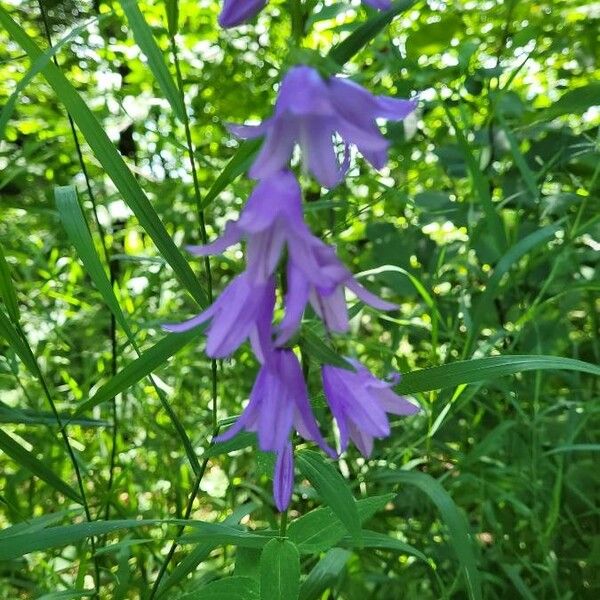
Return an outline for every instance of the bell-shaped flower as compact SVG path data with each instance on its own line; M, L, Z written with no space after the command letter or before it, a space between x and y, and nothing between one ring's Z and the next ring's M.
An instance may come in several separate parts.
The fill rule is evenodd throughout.
M199 246L191 246L187 249L192 253L200 256L220 254L228 247L239 242L244 238L247 242L247 271L254 281L264 281L274 273L284 246L287 241L290 251L317 240L311 233L303 219L301 189L294 175L289 170L281 170L258 182L242 211L239 220L227 222L223 235L210 244Z
M365 303L379 310L387 311L397 309L397 305L383 300L363 287L337 257L333 248L317 239L305 253L291 252L287 267L287 291L285 299L285 316L277 328L278 335L276 339L276 344L282 344L289 340L298 328L308 302L330 331L339 332L348 331L349 321L345 295L345 287Z
M277 509L281 512L285 511L289 505L293 491L294 475L294 465L292 444L288 441L285 447L281 450L277 452L273 478L273 495Z
M175 332L185 332L207 321L211 321L207 331L206 355L215 358L223 358L233 353L246 339L250 338L255 353L261 362L265 360L265 353L270 351L271 327L275 298L275 283L273 277L261 282L255 282L248 273L244 272L233 279L213 304L195 317L182 323L163 325L164 330Z
M390 435L390 427L386 413L404 416L416 414L421 408L398 395L391 388L400 381L398 373L389 381L378 380L366 367L357 361L349 359L350 364L355 368L355 372L329 365L322 366L322 378L325 397L339 428L341 452L346 451L350 438L366 458L372 453L374 438L384 438Z
M225 0L223 4L223 8L218 18L218 22L222 27L227 28L233 27L251 19L265 6L267 0Z
M265 6L267 0L225 0L218 20L220 25L225 28L233 27L251 19ZM391 0L364 0L362 1L379 10L388 10L391 6Z
M384 11L389 10L392 6L391 0L362 0L362 2L369 5L374 8L378 10Z
M259 179L266 177L286 167L296 144L300 145L304 165L324 187L332 187L338 184L344 176L348 166L348 145L352 143L375 168L382 168L386 162L389 143L379 130L375 119L402 120L417 108L415 101L373 95L357 84L339 77L324 78L313 68L301 65L289 69L282 82L278 95L273 116L256 126L230 125L230 131L242 138L266 137L261 149L249 172L250 176ZM343 143L345 159L339 163L334 144L334 134L339 135Z
M334 450L329 447L321 434L311 408L301 367L295 354L291 350L278 348L273 350L269 360L261 366L250 395L249 401L243 412L234 424L226 432L215 438L217 442L227 441L243 430L256 432L259 447L262 451L281 452L288 446L294 428L304 439L315 442L332 457L336 456Z

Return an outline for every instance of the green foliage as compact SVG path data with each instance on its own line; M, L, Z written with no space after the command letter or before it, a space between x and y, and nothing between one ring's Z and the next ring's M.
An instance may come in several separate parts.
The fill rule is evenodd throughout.
M600 320L598 316L600 211L599 15L596 5L575 0L418 2L397 0L386 14L341 2L270 2L251 26L223 31L215 24L220 4L183 0L5 0L0 3L0 424L0 598L138 598L309 599L596 598L600 594L598 542ZM404 374L397 390L417 398L422 414L392 421L393 431L366 460L351 448L337 465L307 448L298 448L296 485L290 511L280 523L271 498L272 456L258 451L253 433L219 444L211 440L241 412L258 368L247 347L217 365L203 355L203 327L185 334L162 334L160 324L189 317L243 267L237 248L205 264L187 259L183 246L202 242L201 217L211 239L238 213L253 185L244 175L261 141L236 142L225 125L269 116L282 71L300 57L326 73L340 72L376 93L402 97L420 91L419 114L412 122L384 126L391 145L389 166L377 173L358 156L344 184L327 192L303 176L306 219L316 233L328 240L364 285L400 306L386 315L354 303L351 335L328 338L309 313L297 339L313 405L330 444L336 442L322 396L318 365L325 362L352 369L343 356L356 356L381 377L393 369ZM188 116L199 194L193 182L185 124Z

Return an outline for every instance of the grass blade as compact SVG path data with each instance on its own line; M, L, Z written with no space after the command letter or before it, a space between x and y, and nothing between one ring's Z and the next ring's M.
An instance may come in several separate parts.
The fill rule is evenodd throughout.
M424 492L437 507L445 524L448 528L450 543L456 554L463 571L470 600L478 600L482 599L480 575L477 565L476 548L467 520L464 514L456 505L448 493L439 482L427 474L419 472L393 471L385 471L377 474L377 479L388 482L414 485Z
M205 195L202 204L202 210L210 205L226 187L246 171L252 163L262 143L262 139L247 140L242 142L234 155L223 169Z
M469 384L527 371L540 370L566 370L582 372L600 376L600 367L586 362L568 358L538 355L514 355L510 356L497 356L451 363L445 365L414 371L404 374L402 380L396 389L400 393L408 394L436 390L463 384Z
M82 499L76 491L59 477L43 462L36 458L34 454L23 447L10 436L0 429L0 449L9 456L22 467L26 469L75 502L82 504Z
M389 10L379 13L364 23L345 39L330 50L328 57L333 60L338 64L342 66L369 43L387 25L398 15L413 6L416 0L397 0Z
M6 307L9 316L13 323L19 323L20 315L16 292L11 278L9 266L7 262L1 244L0 246L0 299L2 299Z
M347 529L329 507L321 507L301 516L289 525L287 530L288 536L298 547L301 553L312 554L325 551L338 543L347 534ZM393 498L395 494L384 495L361 499L355 502L361 524L371 518L375 513L383 508Z
M59 216L68 236L76 250L92 280L119 324L130 338L133 338L130 329L116 297L115 292L105 271L94 245L90 231L79 202L75 186L63 186L55 188L54 193Z
M29 347L24 341L17 330L3 311L0 311L0 338L4 338L9 345L21 360L32 375L36 378L38 377L38 368L34 357Z
M346 481L336 469L319 454L313 451L306 450L298 453L297 458L299 469L315 488L322 500L326 503L345 526L352 537L356 545L361 546L361 523L356 504Z
M162 365L172 356L193 340L199 333L198 328L189 332L172 334L167 335L148 350L142 353L139 358L130 363L104 385L90 398L79 405L73 414L72 418L78 417L85 412L125 391Z
M137 4L137 0L121 0L121 4L125 13L137 44L147 58L148 65L166 99L170 104L175 114L182 124L185 120L185 108L180 94L164 60L163 55L154 38L151 30Z
M142 355L123 313L114 291L94 246L90 231L80 206L75 188L71 185L55 189L57 206L62 221L69 236L90 276L117 320L125 332L137 355L139 360ZM200 467L191 442L183 426L178 417L171 407L164 392L156 385L150 370L147 375L182 442L191 465L196 473ZM82 407L86 409L98 403L98 394L81 405L76 414L81 414ZM112 378L102 389L109 394L112 390L110 383L120 384L119 373ZM117 394L108 397L100 396L100 402L114 398ZM166 362L168 357L162 360Z

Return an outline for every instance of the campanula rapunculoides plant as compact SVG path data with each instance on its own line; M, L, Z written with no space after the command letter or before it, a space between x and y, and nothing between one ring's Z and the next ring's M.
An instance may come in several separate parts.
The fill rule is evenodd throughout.
M330 334L349 331L346 289L376 310L389 311L398 307L365 289L339 259L334 248L314 235L303 218L302 190L290 164L297 146L300 150L300 168L325 187L336 187L344 178L350 165L352 146L378 170L386 166L389 143L379 130L378 119L401 121L416 109L416 101L375 95L344 76L324 76L314 67L300 64L291 67L282 79L272 117L255 126L228 124L231 132L241 138L264 137L261 149L248 172L257 182L237 221L228 221L222 235L211 243L187 248L197 256L215 255L242 241L246 244L246 269L229 283L216 301L202 313L182 323L165 325L166 330L181 333L208 321L206 354L215 359L229 356L248 339L260 366L246 409L229 430L214 439L218 442L228 440L244 429L256 433L260 450L276 453L273 489L275 503L280 512L288 507L293 491L293 434L314 442L332 458L338 455L326 442L311 408L306 382L293 342L309 305ZM351 439L364 456L371 455L374 439L390 435L387 413L404 416L417 413L420 408L392 391L400 376L394 373L387 382L378 379L359 362L348 358L348 369L327 365L322 368L323 391L339 433L339 452L345 451ZM220 20L234 23L260 8L263 3L226 3ZM283 318L275 322L278 270L285 275L285 289L281 290Z

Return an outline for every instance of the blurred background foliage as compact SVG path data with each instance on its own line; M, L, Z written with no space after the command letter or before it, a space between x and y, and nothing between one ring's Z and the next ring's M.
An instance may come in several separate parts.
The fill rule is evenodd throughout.
M497 354L546 354L600 363L598 296L600 160L599 3L581 0L433 0L415 2L346 65L344 73L374 92L403 97L420 92L418 116L386 128L392 144L389 167L378 173L356 155L347 182L328 192L304 177L306 216L314 230L334 243L347 264L376 290L402 307L388 316L357 307L350 335L337 340L338 350L356 355L380 375ZM302 556L304 575L326 562L328 580L303 598L466 598L467 594L454 542L438 509L418 488L396 483L390 473L417 469L437 478L466 517L475 537L484 598L597 598L600 593L600 474L596 468L600 403L597 379L575 372L545 371L419 394L423 414L398 423L368 461L352 450L339 463L357 498L396 492L367 525L420 549L430 563L390 550L356 549ZM21 323L60 412L67 416L136 355L120 330L113 353L110 314L75 253L57 216L53 187L75 183L101 256L102 245L66 112L46 80L38 75L22 93L0 144L0 242L17 294ZM77 28L81 29L57 54L59 65L93 111L139 181L176 244L200 243L200 231L183 128L173 115L130 32L120 2L103 0L44 0L45 24L37 0L3 0L2 4L40 46L47 48L45 25L54 43ZM202 193L206 193L239 145L226 131L226 123L262 119L270 114L282 68L289 64L290 22L287 3L272 0L253 24L224 32L215 24L220 5L213 1L181 0L177 45ZM94 518L182 518L194 479L180 442L151 384L139 382L110 404L104 403L68 428ZM144 350L161 339L160 323L193 315L195 306L80 136L113 279L135 337ZM38 381L29 375L8 345L0 340L0 417L3 429L65 481L74 481L72 468ZM270 458L251 447L211 458L191 516L219 522L247 500L255 503L241 522L254 530L278 524L270 495ZM178 415L200 458L211 436L211 371L201 336L156 371L156 381ZM90 586L92 569L84 543L0 563L1 598L76 597L43 595ZM147 598L172 537L165 526L127 534L139 541L98 555L105 598ZM72 502L5 454L0 454L0 523L5 526L69 508ZM375 12L354 2L312 2L304 45L324 53ZM163 597L172 597L233 573L251 576L256 556L231 547L218 547ZM218 366L219 418L239 414L258 366L246 347ZM205 211L209 237L217 235L242 206L253 184L241 177L221 192ZM0 33L0 98L4 104L31 63L3 29ZM145 0L138 3L174 74L164 2ZM212 260L215 290L219 290L244 266L240 249ZM299 477L289 520L319 505L314 491ZM310 390L322 418L318 368L309 361ZM195 547L178 546L171 566L179 564ZM207 282L200 260L191 262L203 285Z

